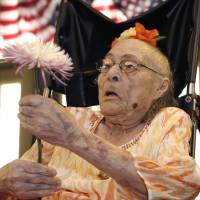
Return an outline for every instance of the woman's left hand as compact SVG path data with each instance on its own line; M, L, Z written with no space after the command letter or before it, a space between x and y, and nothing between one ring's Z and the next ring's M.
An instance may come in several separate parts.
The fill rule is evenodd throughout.
M24 97L20 100L19 105L20 106L19 111L20 111L18 116L20 120L22 127L30 131L33 135L50 143L53 144L65 147L77 138L77 134L79 134L80 130L73 117L70 113L66 112L66 110L54 100L37 95L29 95Z

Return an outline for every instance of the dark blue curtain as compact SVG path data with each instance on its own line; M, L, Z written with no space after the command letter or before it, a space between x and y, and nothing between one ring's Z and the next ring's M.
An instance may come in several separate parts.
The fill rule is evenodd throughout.
M75 69L73 77L66 88L61 86L53 80L49 86L52 89L67 94L67 101L69 106L89 106L98 104L98 93L95 81L98 74L96 70L96 65L97 61L104 57L106 53L110 48L111 41L116 37L118 37L122 31L134 25L135 22L140 22L145 25L148 29L157 28L162 36L166 36L166 39L159 42L159 47L163 52L169 58L173 73L175 85L175 97L177 97L190 79L191 69L192 50L195 42L193 38L194 32L196 31L195 26L197 20L194 16L195 0L168 0L159 4L158 6L134 18L129 19L128 21L116 24L108 18L96 11L88 4L80 0L68 0L68 2L63 1L61 7L59 19L58 18L57 31L55 41L64 49L69 53L73 60Z

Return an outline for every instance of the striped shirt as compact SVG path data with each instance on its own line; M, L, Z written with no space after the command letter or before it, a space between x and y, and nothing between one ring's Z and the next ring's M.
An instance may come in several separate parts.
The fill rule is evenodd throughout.
M185 112L178 108L170 107L161 109L161 110L148 125L143 131L139 140L136 142L132 140L125 144L118 147L130 152L134 159L134 164L138 173L144 181L148 192L148 199L153 200L159 199L172 200L192 200L197 196L200 190L200 171L194 159L190 157L188 153L189 149L189 141L191 134L191 122L190 118ZM62 180L62 190L49 197L45 197L41 200L117 200L136 200L140 198L133 196L109 176L101 176L102 172L82 158L66 149L43 142L44 146L43 151L43 163L56 169L58 173L58 177ZM95 112L88 108L67 108L75 117L81 127L88 130L93 134L103 118L100 112ZM34 144L33 147L21 158L26 160L37 161L37 148Z

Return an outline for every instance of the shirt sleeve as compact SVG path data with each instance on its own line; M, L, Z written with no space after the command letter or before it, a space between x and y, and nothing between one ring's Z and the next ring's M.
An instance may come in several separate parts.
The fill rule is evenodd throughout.
M135 166L138 173L144 181L146 185L148 192L148 199L153 200L161 199L176 200L191 200L195 198L198 194L200 190L200 171L194 159L190 157L188 153L189 147L189 142L191 134L191 122L188 115L182 111L181 114L170 117L167 121L166 128L161 138L160 144L155 145L159 145L157 159L153 161L147 158L141 156L135 158Z

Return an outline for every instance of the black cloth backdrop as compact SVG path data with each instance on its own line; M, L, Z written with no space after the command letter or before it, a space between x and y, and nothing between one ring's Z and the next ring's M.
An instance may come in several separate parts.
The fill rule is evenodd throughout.
M97 86L94 80L97 78L96 65L97 61L104 57L110 48L111 41L116 37L118 37L123 30L133 26L135 22L140 22L145 25L146 28L150 29L157 28L162 36L166 36L166 39L160 41L158 46L169 59L171 64L174 77L175 87L175 96L178 96L188 81L190 70L189 64L191 60L192 55L188 53L193 46L192 35L194 31L194 25L193 12L195 0L169 0L139 16L121 23L116 24L108 18L97 11L86 3L80 0L70 0L66 1L62 1L60 15L57 24L57 29L55 42L59 44L65 51L69 53L73 60L74 66L74 75L66 88L52 80L48 88L66 94L68 106L89 106L98 104L98 95Z

